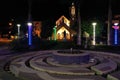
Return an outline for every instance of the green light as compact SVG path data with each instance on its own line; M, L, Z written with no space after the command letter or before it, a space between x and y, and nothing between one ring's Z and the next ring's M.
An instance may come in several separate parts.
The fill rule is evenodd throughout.
M56 26L53 28L54 32L54 39L56 42Z

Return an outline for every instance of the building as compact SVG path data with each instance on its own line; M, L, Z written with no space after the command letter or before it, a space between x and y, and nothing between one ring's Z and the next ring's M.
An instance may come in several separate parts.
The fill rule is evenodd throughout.
M69 20L63 15L56 21L56 25L53 30L54 30L54 32L52 36L53 39L56 40L72 40L74 35L76 35L76 32L75 31L71 29L70 24L70 20Z
M41 33L42 29L41 31L42 23L41 21L33 21L33 35L39 37L41 37Z
M53 32L52 39L57 40L73 40L73 37L78 33L72 29L71 28L74 23L76 19L75 15L76 16L75 6L73 2L70 8L71 9L70 12L70 19L66 18L63 14L56 22L56 26L52 29L55 30Z

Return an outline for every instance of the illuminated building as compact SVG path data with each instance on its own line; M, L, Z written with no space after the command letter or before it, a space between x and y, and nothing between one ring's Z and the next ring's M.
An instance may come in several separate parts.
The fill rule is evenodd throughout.
M53 33L52 38L55 40L73 40L73 37L78 33L72 29L71 30L71 26L72 28L76 20L76 9L74 4L73 2L70 8L70 19L67 19L63 14L56 22L56 24L54 28L53 29Z
M33 21L33 35L39 37L41 37L41 33L42 29L41 31L42 23L41 21Z
M56 40L72 40L74 35L76 35L76 32L70 28L70 20L67 19L64 15L62 16L56 21L56 32L55 33L54 32L52 37L53 37L53 39L56 39ZM57 33L55 34L55 33ZM56 36L55 36L56 35Z
M71 8L70 6L70 11L71 19L74 20L75 20L76 16L76 9L74 4L73 2Z

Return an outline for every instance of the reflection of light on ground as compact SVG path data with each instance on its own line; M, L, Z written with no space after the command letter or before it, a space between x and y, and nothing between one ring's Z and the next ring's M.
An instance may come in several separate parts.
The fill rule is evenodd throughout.
M6 42L4 43L10 42L13 40L5 38L0 38L0 42Z

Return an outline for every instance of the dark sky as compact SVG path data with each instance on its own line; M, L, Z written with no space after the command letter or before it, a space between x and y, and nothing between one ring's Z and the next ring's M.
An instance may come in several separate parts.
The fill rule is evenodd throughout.
M108 0L32 0L32 4L31 8L32 12L31 15L32 13L32 18L35 20L44 20L52 18L52 19L56 19L60 17L62 15L70 16L69 15L69 7L70 7L72 2L75 2L76 4L76 6L78 6L77 2L79 1L80 3L80 11L82 18L93 17L99 16L104 17L108 16L107 15L108 1ZM8 20L12 18L19 20L17 21L22 20L26 20L28 17L28 0L1 0L0 3L0 22L3 22ZM112 6L113 14L120 14L120 0L112 0Z

